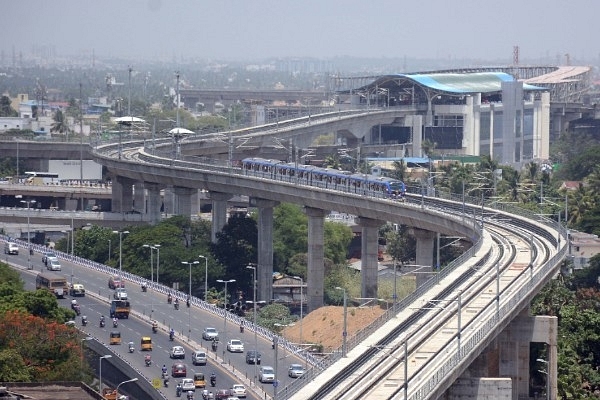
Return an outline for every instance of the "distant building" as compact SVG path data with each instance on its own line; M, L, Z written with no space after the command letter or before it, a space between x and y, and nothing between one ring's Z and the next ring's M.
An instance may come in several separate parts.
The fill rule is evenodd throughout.
M597 235L588 234L571 230L569 234L570 240L570 254L572 258L573 266L574 270L582 269L588 267L590 258L591 258L600 252L600 240Z

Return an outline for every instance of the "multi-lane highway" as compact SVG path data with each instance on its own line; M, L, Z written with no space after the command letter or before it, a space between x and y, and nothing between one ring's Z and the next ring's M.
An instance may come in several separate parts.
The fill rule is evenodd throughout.
M203 372L207 379L213 371L217 376L217 385L213 388L208 385L207 389L213 391L230 388L235 383L245 384L249 399L264 398L273 394L273 384L262 384L254 379L259 367L245 362L245 353L231 353L226 350L226 342L231 339L242 339L246 351L255 348L255 341L259 351L262 355L262 365L275 366L274 353L270 341L260 335L256 335L247 324L244 333L240 333L239 326L228 319L226 326L224 319L207 311L194 306L187 308L183 300L178 311L168 303L165 295L150 289L146 292L142 292L141 287L131 282L126 282L126 288L132 308L132 313L129 319L119 319L117 329L121 334L122 345L109 345L109 334L113 329L109 314L109 303L114 292L108 288L108 275L87 267L63 259L61 275L67 276L67 280L84 284L87 293L85 297L76 297L81 307L81 315L86 315L89 322L87 326L82 326L80 317L76 320L77 327L89 335L106 344L109 349L116 352L128 363L150 381L160 379L163 364L167 366L170 374L172 364L181 361L170 359L169 353L174 345L182 345L185 349L186 355L183 361L187 368L187 377L193 377L194 372ZM41 260L41 254L37 252L31 258L34 270L27 270L28 256L24 250L18 255L4 255L3 260L20 270L25 281L27 290L35 290L35 276L46 269ZM288 385L292 379L287 376L288 363L301 362L292 355L279 351L278 378L281 385ZM210 342L202 340L202 330L209 326L218 329L220 342L217 352L211 350ZM208 355L207 366L193 366L191 360L191 353L197 349L205 351ZM168 389L163 386L158 389L169 399L176 399L175 388L179 378L170 378ZM140 352L140 340L142 336L152 336L153 352ZM150 321L151 309L153 318L160 323L159 333L152 333ZM145 354L151 354L153 364L149 367L145 367L144 358ZM58 300L62 306L69 308L72 297ZM176 331L176 338L172 343L169 339L168 331L171 327ZM135 344L135 353L129 353L127 343L131 341ZM99 322L102 315L106 317L106 326L100 329Z

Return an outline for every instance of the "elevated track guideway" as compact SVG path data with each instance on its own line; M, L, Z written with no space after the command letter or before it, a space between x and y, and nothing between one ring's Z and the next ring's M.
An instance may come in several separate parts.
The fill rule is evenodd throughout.
M533 297L554 275L567 250L566 232L555 222L513 209L501 209L466 203L463 199L442 199L409 194L406 202L394 205L427 216L427 211L446 214L449 221L469 219L480 226L482 237L468 254L453 266L444 268L409 297L396 305L388 320L375 331L360 337L363 342L350 344L347 357L341 358L341 352L337 351L308 370L303 378L278 391L277 399L435 399L441 396L520 311L527 307ZM256 177L246 176L236 167L199 163L196 156L193 161L154 155L155 146L150 150L137 140L117 144L103 144L95 148L96 159L126 176L141 179L171 179L168 169L175 169L183 183L194 185L193 170L200 171L203 181L198 186L208 185L208 189L225 187L218 179L226 180L229 185L239 184L247 190L256 186ZM362 206L357 197L347 194L348 200L338 196L338 205L352 204L355 210L371 216L375 209L385 209L390 201L383 199L372 200L373 207L357 209ZM322 201L317 192L328 192L322 188L304 187L296 182L291 186L300 191L311 190L312 196L303 195ZM262 132L253 131L249 136L261 136L261 143L274 131ZM162 141L159 145L168 146L170 142ZM289 186L291 182L279 182Z

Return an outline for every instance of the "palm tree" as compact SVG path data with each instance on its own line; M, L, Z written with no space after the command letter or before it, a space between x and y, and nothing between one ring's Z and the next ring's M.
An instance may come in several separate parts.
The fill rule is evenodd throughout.
M397 179L403 181L406 179L407 167L403 159L399 160L401 161L394 161L392 165L393 166L393 170L391 173L391 177L395 179Z
M51 126L51 133L55 132L61 134L66 134L67 136L67 141L68 139L68 135L69 129L66 118L62 111L60 109L55 112L53 119L54 121Z

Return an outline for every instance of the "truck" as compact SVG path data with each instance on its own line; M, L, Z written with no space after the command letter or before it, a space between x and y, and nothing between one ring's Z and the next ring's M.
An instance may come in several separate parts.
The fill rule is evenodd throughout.
M110 317L113 318L124 319L128 319L130 311L130 305L129 301L123 300L112 300L110 310Z

